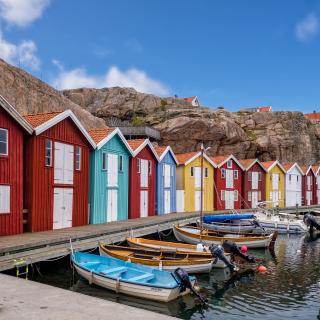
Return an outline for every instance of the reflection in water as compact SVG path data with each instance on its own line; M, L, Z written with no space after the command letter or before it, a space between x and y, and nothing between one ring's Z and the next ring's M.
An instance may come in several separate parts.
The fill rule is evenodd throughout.
M320 319L320 239L312 239L308 236L279 235L275 249L276 259L268 251L260 250L249 252L254 254L262 264L269 268L266 273L256 273L248 264L244 265L240 272L235 274L230 273L229 269L217 269L208 274L197 275L197 281L202 293L208 298L208 306L203 306L191 296L187 296L167 304L138 299L115 293L95 286L91 286L84 280L79 278L77 274L73 274L68 261L58 264L41 265L43 277L38 276L35 280L105 299L185 319L237 319L241 318L252 319L293 319Z

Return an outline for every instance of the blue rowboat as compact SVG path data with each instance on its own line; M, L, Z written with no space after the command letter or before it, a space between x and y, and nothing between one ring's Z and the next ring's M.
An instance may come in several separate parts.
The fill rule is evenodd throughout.
M254 219L256 215L252 214L226 214L224 215L205 215L203 218L203 222L206 223L222 222L231 221L243 220Z
M112 290L116 292L151 300L163 302L168 302L176 299L181 296L190 292L189 288L182 292L183 285L179 281L171 272L155 269L126 261L119 260L111 257L105 257L87 253L76 252L71 254L71 258L74 266L79 275L88 280L90 284L95 284L104 288ZM195 282L195 277L189 277L193 286Z

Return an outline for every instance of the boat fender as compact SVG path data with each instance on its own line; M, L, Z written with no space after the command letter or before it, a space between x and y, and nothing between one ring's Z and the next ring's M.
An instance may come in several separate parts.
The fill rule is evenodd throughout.
M220 245L214 245L212 244L209 248L212 255L212 257L216 257L218 258L225 263L228 268L233 272L238 270L237 266L231 263L226 257L224 253L224 248Z
M246 261L250 263L254 263L255 262L255 258L251 255L245 254L246 250L245 252L240 251L236 243L232 241L228 240L227 240L223 242L223 247L225 252L233 254L234 256L238 256ZM246 247L247 250L247 248L246 246L242 246L242 247Z
M263 273L267 271L267 268L265 266L261 265L257 267L257 271L261 273Z
M173 275L180 287L180 292L184 292L187 288L188 289L203 303L206 303L207 299L196 290L193 286L191 282L188 274L185 270L181 268L178 268L174 271Z

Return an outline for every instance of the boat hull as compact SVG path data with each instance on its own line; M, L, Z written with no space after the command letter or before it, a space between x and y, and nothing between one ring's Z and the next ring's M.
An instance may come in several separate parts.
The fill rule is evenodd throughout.
M239 248L244 245L250 248L263 248L268 247L272 239L273 234L267 236L255 237L237 237L237 235L229 235L231 236L226 235L219 237L202 235L201 238L202 242L208 245L214 244L217 245L222 244L226 240L234 241ZM194 228L179 228L175 226L173 227L175 237L180 241L185 242L191 244L196 244L200 243L200 229Z
M221 232L219 231L228 232L235 232L233 233L239 232L243 232L247 233L251 232L256 231L256 227L253 225L249 225L230 223L203 223L202 225L204 229L206 229ZM198 220L197 223L198 227L200 224L200 223Z
M187 294L191 291L187 290L180 294L180 288L178 287L170 289L148 286L139 285L126 282L122 281L118 281L110 278L105 277L93 272L88 271L84 269L80 266L78 264L74 263L75 268L79 275L85 279L90 283L116 292L121 293L132 296L155 301L164 302L168 302L174 300L178 298L183 294Z

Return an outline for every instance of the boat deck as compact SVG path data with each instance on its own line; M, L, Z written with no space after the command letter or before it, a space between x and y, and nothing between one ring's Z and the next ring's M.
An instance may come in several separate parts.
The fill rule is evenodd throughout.
M127 220L94 225L89 225L56 230L32 233L25 233L17 235L0 237L0 271L8 270L15 267L15 260L21 259L26 259L28 263L33 263L55 258L69 254L70 248L70 238L72 239L73 247L77 250L89 250L98 247L98 241L103 241L108 244L122 241L130 236L139 237L165 230L171 229L174 224L184 225L195 222L199 216L198 212L188 213L183 212L144 218ZM298 211L303 212L320 209L320 205L309 207L300 207ZM280 209L281 211L291 213L297 212L295 208ZM221 214L226 213L226 211L216 211L211 214ZM245 210L238 210L238 212L253 212L247 209Z

